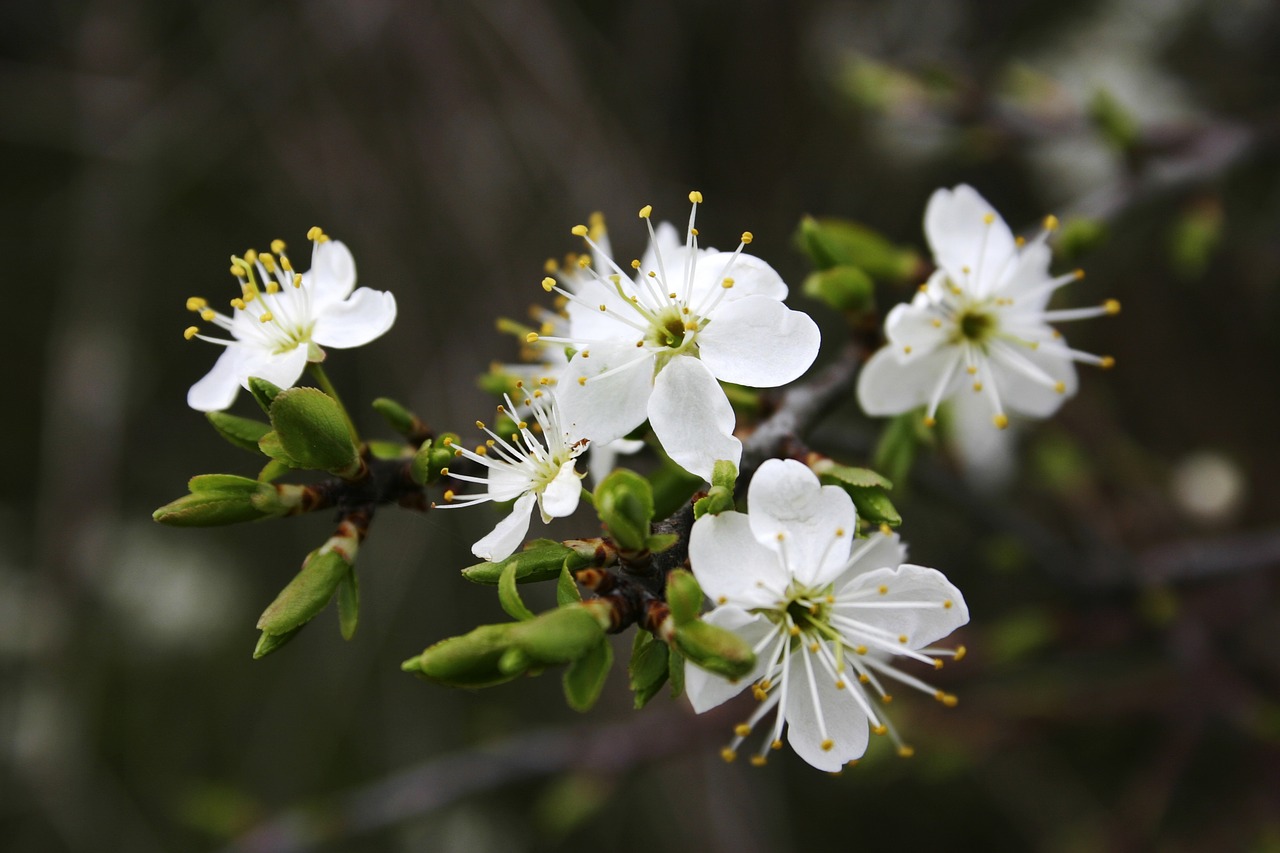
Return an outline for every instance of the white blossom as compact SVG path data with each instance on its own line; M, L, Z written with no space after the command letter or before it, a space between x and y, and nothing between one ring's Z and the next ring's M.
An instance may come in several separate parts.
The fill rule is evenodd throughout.
M774 718L751 761L762 765L769 749L780 749L784 732L795 753L820 770L835 771L864 754L871 732L890 735L903 755L911 753L876 704L887 701L886 680L926 692L950 707L957 699L896 668L895 659L908 659L939 668L943 657L963 655L963 647L953 650L928 647L968 621L968 611L960 592L937 570L904 563L905 551L896 534L880 531L863 540L855 539L857 516L850 497L836 486L823 486L806 466L791 460L767 460L749 483L749 512L702 516L693 526L689 549L692 571L717 606L705 620L737 633L754 647L758 665L748 677L734 683L687 664L686 687L692 706L700 713L721 704L750 685L758 706L738 727L723 754L730 761L753 730L772 713Z
M1114 359L1070 349L1052 323L1119 313L1119 302L1108 300L1098 307L1048 311L1047 304L1054 290L1084 275L1078 271L1055 277L1049 274L1051 254L1045 240L1058 223L1050 216L1042 233L1027 244L1015 238L1005 222L973 188L962 184L953 190L940 189L933 194L926 209L924 228L938 268L911 303L894 306L885 322L886 345L869 360L859 376L857 395L864 410L870 415L891 415L926 406L926 423L931 425L940 402L969 393L983 394L989 408L989 420L1002 429L1008 425L1008 413L1047 418L1077 389L1075 361L1111 368Z
M572 230L585 239L597 257L595 265L582 268L590 277L574 291L548 275L542 286L568 299L569 332L545 338L575 351L556 383L565 420L599 446L624 436L648 420L658 441L677 465L708 479L718 458L739 462L742 444L733 435L735 416L719 380L760 388L781 385L798 378L812 363L820 347L820 331L808 316L783 305L788 287L767 263L742 251L753 237L745 231L735 252L700 248L695 219L701 193L689 193L693 206L683 244L670 224L652 227L648 205L639 212L650 229L650 246L643 259L630 262L635 275L623 270L596 242L585 224Z
M525 398L519 408L506 396L506 407L498 406L499 415L515 416L520 409L531 413L536 425L517 420L515 431L505 438L478 420L476 425L489 435L489 439L474 450L458 447L455 454L488 469L487 476L481 477L445 469L451 479L485 485L486 491L459 495L447 490L442 508L464 507L491 501L514 501L511 513L497 524L493 530L474 544L472 551L476 556L489 561L499 561L511 555L525 539L535 504L544 523L573 513L579 504L582 475L575 470L576 459L587 447L586 439L576 439L566 431L554 395L539 388Z
M312 243L312 266L306 273L296 273L280 239L272 242L271 253L246 252L244 257L233 257L231 271L240 284L241 294L230 301L231 315L216 312L203 297L189 297L186 306L203 320L231 333L231 340L206 336L194 325L184 332L186 339L197 338L225 347L211 370L188 390L188 404L199 411L217 411L231 406L240 388L255 376L287 388L297 381L308 362L321 362L326 355L322 347L351 348L365 344L386 333L396 318L396 303L392 293L363 288L355 289L356 274L353 256L343 243L331 240L317 227L307 234Z

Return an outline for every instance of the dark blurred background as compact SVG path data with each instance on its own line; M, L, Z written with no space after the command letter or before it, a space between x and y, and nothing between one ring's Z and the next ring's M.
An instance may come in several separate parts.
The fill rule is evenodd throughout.
M1277 404L1280 313L1280 5L1263 0L1019 0L520 2L27 2L0 8L0 191L10 385L0 430L5 462L0 518L0 843L6 851L335 850L621 850L804 851L817 849L1280 850L1280 647ZM227 255L320 225L355 251L362 283L397 295L398 325L376 344L329 360L348 402L394 395L438 426L455 428L490 410L474 376L516 349L492 324L538 300L543 259L578 248L568 228L601 209L622 256L641 252L640 205L680 220L692 187L707 199L698 221L706 242L728 248L744 227L797 293L808 267L791 240L801 214L855 218L923 251L920 218L930 191L972 182L1018 230L1030 233L1045 212L1079 224L1060 264L1089 270L1063 304L1122 299L1124 315L1070 328L1072 345L1116 356L1117 370L1084 373L1081 392L1054 420L1025 431L1014 482L984 497L945 456L929 456L895 492L915 561L944 569L970 599L969 659L938 676L962 701L953 711L914 695L893 708L917 755L901 761L881 742L860 766L832 779L782 752L762 771L717 757L739 710L705 722L664 696L634 715L620 669L588 717L565 710L554 674L471 695L426 685L399 672L398 663L437 639L502 617L493 594L457 578L490 515L381 513L359 560L365 606L360 634L344 644L328 611L281 653L252 662L255 618L330 528L321 517L211 532L159 528L148 516L200 471L254 472L255 462L220 440L183 398L217 353L183 337L186 296L231 297ZM822 430L833 448L867 431L850 407ZM795 298L837 336L840 321L818 304Z

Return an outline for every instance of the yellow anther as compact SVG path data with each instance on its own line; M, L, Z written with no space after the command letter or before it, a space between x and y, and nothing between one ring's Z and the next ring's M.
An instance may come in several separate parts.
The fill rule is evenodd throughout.
M449 467L442 467L440 471L441 476L449 476Z
M630 263L630 265L633 269L638 270L641 268L641 262L637 259L633 259Z
M941 328L942 324L941 320L936 318L931 321L933 328Z
M858 680L860 684L868 684L870 681L870 677L866 673L862 673L858 675Z
M191 297L186 300L186 307L188 311L194 312L198 312L207 307L208 303L206 299L199 297Z
M762 689L757 685L752 688L753 697L758 701L764 701L768 696L767 692Z
M446 490L443 496L446 502L452 502L455 497L455 492L452 490Z
M538 341L540 337L537 332L530 332L525 335L525 339L526 343L534 343Z
M975 382L972 387L973 392L981 392L983 389L983 384L980 382Z
M287 256L280 255L280 264L284 271L291 273L295 272L291 263Z
M694 236L699 236L700 231L696 228L691 228L690 230L690 234Z
M693 320L687 320L684 324L684 331L697 331L698 327L699 327L697 322Z
M1104 301L1103 306L1107 314L1112 315L1120 313L1121 309L1121 305L1119 301L1115 299L1108 299Z
M1060 224L1059 219L1051 214L1044 218L1043 223L1043 227L1048 231L1054 231L1058 229Z
M914 751L913 747L907 745L903 745L898 748L898 755L903 758L909 758L914 756Z
M295 272L292 283L295 288L301 288L303 283L303 278L301 274Z
M751 757L750 762L754 767L762 767L767 764L767 760L766 756L757 754Z
M571 232L574 236L585 237L589 234L587 226L579 224L574 226L571 230Z
M751 731L751 726L745 723L740 723L734 727L734 733L739 737L747 737Z
M770 744L770 748L776 751L781 749L783 745L782 741L779 739L774 739Z
M892 535L892 528L886 523L881 522L879 529L882 534L886 536Z
M898 637L898 643L906 645L908 642L909 637L905 634L900 634Z
M845 766L850 768L855 767L859 764L859 759L853 759L848 761Z
M543 278L541 282L542 287L546 292L550 292L556 287L556 280L549 276Z
M854 648L855 653L859 655L866 655L869 649L864 645L859 645Z
M790 636L799 636L802 630L796 625L792 625L789 629Z
M1008 428L1009 420L1006 414L1000 413L993 416L993 422L996 427L1002 430Z
M317 241L323 236L323 230L318 226L312 226L307 232L306 236L308 240Z
M946 693L940 690L936 694L936 699L946 707L956 707L958 704L958 699L955 695Z
M258 259L257 251L251 248L244 253L244 260L247 265L253 265Z
M921 283L917 288L919 292L928 292L928 283Z
M696 191L691 191L688 195L688 200L692 203L697 204L703 202L703 197L700 192L695 190Z
M878 588L878 592L881 596L887 594L888 590L887 585L880 585Z
M912 351L912 347L909 345L905 345L903 349L904 354L910 354Z
M278 255L285 251L286 245L284 241L278 238L271 241L270 246L272 252Z
M240 267L233 263L230 269L230 273L234 276L238 278L242 276L242 271Z
M965 646L961 645L955 651L954 657L953 659L957 662L961 661L965 656L967 654L967 650Z
M717 597L717 604L722 605L727 604L728 600L726 596L721 595Z
M1102 356L1099 366L1103 369L1112 369L1115 365L1115 359L1111 356Z
M1073 277L1077 280L1082 280L1085 276L1085 271L1082 269L1077 269L1073 271Z
M190 340L196 336L199 332L198 326L189 326L183 331L184 339Z
M275 272L275 261L273 256L269 253L263 253L259 259L268 272Z
M445 447L452 445L453 441L452 437L446 437L442 442Z
M238 298L233 298L229 304L235 309L240 310L244 310L246 306L246 302L242 299Z
M846 683L842 679L838 679L835 683L836 690L842 690L846 689Z
M820 746L823 751L830 751L834 746L834 741L828 738L821 742Z
M580 376L577 381L580 386L584 386L587 382L587 376Z
M888 731L887 726L882 724L878 724L871 727L871 732L876 735L881 736L885 735Z
M836 538L840 538L846 535L846 531L842 528L837 528L835 532Z
M638 214L639 218L646 219L650 218L652 211L652 205L645 205L639 210Z
M1054 388L1055 392L1061 394L1065 394L1066 390L1066 386L1065 382L1059 381L1055 383Z
M890 694L885 693L881 697L882 702L886 704L892 703L894 697Z
M274 318L272 312L268 311L258 317L261 323L270 323Z
M591 262L590 258L584 255L585 256L578 257L575 262L577 266L581 269L585 269L591 266Z
M977 366L971 365L966 368L966 372L970 375L975 375L977 372Z
M735 285L735 280L730 277L726 277L721 284L722 288L726 289L730 289Z
M819 643L815 641L811 643L809 647L809 651L816 654L820 647Z
M943 605L944 609L950 609L954 606L952 600L948 599L943 601Z
M488 447L485 445L477 445L474 450L475 454L481 456L486 456L488 452Z
M776 534L776 539L780 542L785 540L785 532L780 532Z
M989 212L984 215L983 220L984 224L991 225L995 220L995 213Z
M212 322L217 316L216 312L211 309L206 308L200 312L200 318L206 322Z
M280 287L277 281L272 280L267 283L266 288L266 292L269 294L275 294L280 291Z
M644 345L644 341L642 340L638 340L635 345L638 348L642 348Z
M765 678L760 681L758 685L761 689L767 691L771 689L773 685L769 678Z
M933 663L935 670L939 670L943 669L944 665L943 660L939 659L934 659Z
M722 749L720 754L722 759L727 763L731 763L736 759L737 755L735 751L728 747Z
M937 422L935 418L930 416L926 416L923 421L924 425L931 428L935 426Z
M1015 236L1015 245L1020 248L1026 244L1026 239L1021 236Z
M741 242L744 244L749 244L753 241L754 237L751 231L744 231L741 236Z

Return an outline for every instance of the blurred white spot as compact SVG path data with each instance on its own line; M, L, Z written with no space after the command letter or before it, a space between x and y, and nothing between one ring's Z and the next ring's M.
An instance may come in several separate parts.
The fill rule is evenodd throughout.
M1190 455L1177 464L1173 472L1172 493L1177 503L1184 511L1202 521L1213 522L1224 520L1233 514L1240 506L1245 495L1246 485L1243 473L1237 465L1222 454L1212 451L1205 451Z

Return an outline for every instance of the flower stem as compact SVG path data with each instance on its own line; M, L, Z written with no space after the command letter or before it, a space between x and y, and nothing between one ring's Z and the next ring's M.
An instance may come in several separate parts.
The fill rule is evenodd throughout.
M351 418L336 389L330 380L320 363L312 362L307 365L310 372L322 391L336 402L342 412L350 433L353 442L358 446L360 442L358 432Z

